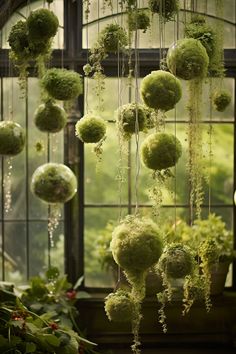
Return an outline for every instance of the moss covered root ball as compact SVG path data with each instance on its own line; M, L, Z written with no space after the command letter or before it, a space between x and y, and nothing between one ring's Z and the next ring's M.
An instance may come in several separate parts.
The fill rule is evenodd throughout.
M116 52L124 50L124 49L128 44L128 37L126 32L122 27L117 24L109 24L101 31L99 41L100 46L103 47L106 52L111 52L116 53Z
M144 164L147 167L154 170L160 170L169 168L174 166L178 161L182 153L182 147L180 142L173 134L159 133L153 133L146 138L143 142L141 146L141 157Z
M207 54L206 50L199 40L191 38L186 38L178 41L173 45L169 49L167 55L167 65L169 69L173 74L182 79L187 80L198 78L202 78L206 76L208 68L209 62L209 58Z
M42 200L46 202L51 204L58 203L64 203L72 199L75 194L77 190L77 181L75 176L71 169L66 166L62 164L54 163L47 163L42 165L36 169L32 177L31 186L32 192L38 197Z
M163 253L159 260L157 267L161 272L164 272L167 277L176 279L186 277L184 276L192 274L194 267L194 257L190 248L184 245L178 243L174 243L169 245L165 248Z
M140 90L142 98L144 102L149 108L158 109L166 111L173 109L176 104L181 98L182 92L180 81L173 75L171 73L160 70L154 71L150 74L146 76L142 79Z
M145 129L147 121L147 116L148 112L146 107L140 104L132 103L119 107L117 114L117 123L118 127L123 135L129 139L130 135L135 133L136 125L136 114L137 116L138 125L137 127L139 131L143 131Z
M227 108L231 101L231 96L229 92L225 91L219 91L221 92L216 92L213 96L213 105L216 110L220 112L222 112Z
M47 40L56 35L59 26L59 22L57 16L51 11L47 9L41 8L30 13L30 14L27 20L27 25L28 29L29 37L31 41L38 41Z
M106 132L106 125L103 119L99 117L91 115L88 114L81 118L76 124L75 131L76 135L82 142L87 143L97 143L105 136Z
M26 59L30 57L29 44L27 30L27 26L25 21L20 20L14 25L12 27L9 34L8 41L11 48L11 49L18 58L26 58Z
M130 31L141 30L145 33L148 28L149 26L150 28L150 19L147 11L142 9L138 9L137 11L131 12L131 13L128 17L128 26Z
M178 9L178 0L149 0L148 4L151 11L151 12L156 13L157 13L162 16L165 20L166 21L172 20L175 14L177 13Z
M133 297L132 296L129 292L123 290L119 290L114 293L109 294L106 298L105 301L105 311L107 316L110 321L119 322L126 322L131 321L135 310L135 306Z
M44 104L40 105L37 109L34 115L34 120L35 124L40 131L51 133L56 133L62 130L65 126L67 122L67 115L64 109L58 105L50 101L49 101Z
M157 262L162 252L162 240L159 228L157 226L152 220L144 218L140 218L129 216L120 223L114 230L112 234L111 249L115 262L122 268L130 274L137 275L146 270Z
M23 149L25 145L25 133L23 129L19 124L12 121L1 121L0 124L0 155L6 155L13 156L19 154Z
M41 82L43 87L48 93L52 98L65 101L74 99L82 93L82 85L81 76L73 70L69 70L56 68L48 69L43 77Z

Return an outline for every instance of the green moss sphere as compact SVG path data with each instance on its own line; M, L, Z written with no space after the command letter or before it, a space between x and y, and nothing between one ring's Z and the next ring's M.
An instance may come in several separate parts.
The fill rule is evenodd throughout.
M177 13L178 9L178 1L176 0L149 0L148 4L151 11L151 12L160 14L166 21L173 19L173 16Z
M106 52L117 53L115 52L122 51L128 44L128 39L126 31L120 26L117 24L109 24L100 32L99 44L103 47Z
M6 155L13 156L19 154L23 149L25 145L25 134L23 129L19 124L12 121L1 121L0 124L0 155Z
M106 132L106 125L103 119L99 117L92 115L88 114L81 118L76 124L75 131L76 129L76 135L82 142L87 143L96 143L98 142L105 136Z
M105 311L107 316L110 321L119 322L124 322L131 321L135 310L134 300L130 293L126 291L122 290L119 290L114 293L109 294L106 298L105 301Z
M138 274L141 272L146 270L157 262L162 252L162 240L160 235L160 231L156 224L152 220L144 218L138 218L130 216L121 222L114 230L112 234L111 249L115 262L126 271L132 274Z
M27 20L27 24L29 36L30 40L35 41L49 40L52 36L53 38L57 32L59 26L59 22L57 16L51 11L47 9L41 8L30 13L30 14Z
M206 50L199 40L192 38L186 38L179 40L173 45L169 49L167 55L167 65L169 69L173 74L182 79L187 80L198 78L203 78L207 73L208 68L209 60Z
M75 194L77 190L77 181L75 176L71 169L66 166L62 164L54 163L46 163L46 164L39 166L35 171L32 177L31 186L32 191L37 197L46 202L51 204L60 203L64 203L70 200Z
M48 93L52 97L58 100L63 100L63 101L75 99L79 95L82 93L82 85L81 76L73 70L69 70L57 68L53 68L48 70L43 77L41 82L43 87Z
M173 75L171 73L160 70L156 71L153 71L142 79L140 90L142 98L144 102L149 108L158 109L166 111L173 109L176 104L181 98L182 92L180 81Z
M143 32L147 32L146 31L150 25L150 19L147 11L142 9L139 9L136 11L131 12L131 13L128 18L128 26L130 31L141 30L143 30Z
M161 271L165 273L167 277L173 278L175 279L182 278L188 275L192 274L194 267L194 257L192 253L190 248L184 245L178 243L174 243L169 245L165 248L163 253L159 260L157 268Z
M227 108L231 101L231 96L229 92L225 91L219 91L221 92L216 92L213 96L213 103L214 107L217 111L222 112Z
M119 128L124 136L130 137L130 135L135 133L136 121L136 116L137 114L138 125L138 129L139 131L143 131L145 129L147 120L147 109L143 105L134 103L130 103L120 107L118 110L117 117L117 123Z
M141 146L141 157L144 164L147 167L154 170L160 170L169 168L175 165L180 157L182 153L182 147L180 142L173 134L159 133L153 133L146 138L143 142Z
M65 126L67 122L67 116L65 111L63 108L56 104L51 101L49 101L44 104L40 105L37 109L34 116L34 120L35 124L40 131L51 133L56 133L62 130Z

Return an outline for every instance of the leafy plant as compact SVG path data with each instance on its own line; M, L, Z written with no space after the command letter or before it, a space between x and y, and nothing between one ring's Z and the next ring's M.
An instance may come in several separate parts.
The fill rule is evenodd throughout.
M173 20L174 17L178 10L179 5L177 0L149 0L149 7L152 13L158 13L162 20L163 20L166 22L172 20Z
M130 31L143 30L144 34L150 26L150 19L147 10L139 9L135 10L137 11L132 11L128 12L128 27Z

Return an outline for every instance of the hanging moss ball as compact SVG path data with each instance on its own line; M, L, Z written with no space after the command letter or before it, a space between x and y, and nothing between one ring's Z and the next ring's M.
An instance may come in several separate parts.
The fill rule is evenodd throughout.
M74 99L82 93L82 85L81 76L73 70L69 70L57 68L53 68L48 70L47 71L41 81L43 87L48 93L52 97L58 100L70 100Z
M122 106L118 109L117 116L117 123L118 127L123 135L129 139L130 135L135 133L136 123L136 116L137 114L138 127L138 131L142 131L144 130L146 126L147 116L147 109L143 105L135 103L130 103Z
M141 146L141 157L144 164L147 167L154 170L160 170L169 168L174 166L178 161L182 153L182 147L180 142L173 134L159 133L153 133L146 138L143 142Z
M65 126L67 122L67 115L64 109L51 101L47 101L46 103L39 106L36 111L34 115L34 118L35 124L40 131L51 133L56 133L62 130Z
M213 96L213 103L214 107L217 111L222 112L227 108L231 101L231 96L229 92L225 91L221 91L219 92L215 92L215 94Z
M106 298L105 301L105 311L107 316L110 321L119 322L126 322L131 321L135 310L134 300L132 296L129 292L123 290L119 290L114 293L109 294Z
M101 31L99 41L100 46L102 46L106 52L116 53L116 52L124 50L124 49L128 44L128 37L126 32L122 27L117 24L109 24Z
M30 14L27 20L27 25L28 29L29 37L31 41L38 41L47 40L56 35L59 26L59 22L57 16L51 11L47 9L41 8L30 13Z
M199 40L191 38L185 38L178 41L173 45L169 49L167 55L167 65L169 69L173 74L182 79L187 80L198 78L202 78L206 76L209 62L209 58L207 54L206 50Z
M164 250L159 260L157 267L160 271L165 273L168 277L176 279L185 277L187 275L192 274L194 267L194 257L190 248L189 247L179 243L174 243L167 246Z
M140 90L142 98L144 102L149 108L158 109L166 111L173 109L176 104L181 98L182 92L180 81L173 75L171 73L160 70L156 71L153 71L142 79Z
M33 193L42 200L46 202L51 204L58 203L64 203L72 199L75 194L77 190L77 182L76 177L70 168L62 164L54 163L47 163L38 167L33 174L31 184L31 188Z
M115 262L126 271L133 274L137 274L146 270L157 262L162 252L162 240L159 228L157 226L151 219L134 217L135 216L129 216L120 223L113 231L111 245L111 249Z
M29 47L29 43L28 38L26 21L19 20L15 25L12 26L12 27L9 34L8 41L12 51L20 58L29 58L30 56Z
M172 20L175 14L177 13L178 9L178 1L176 0L149 0L148 4L151 11L151 12L160 14L166 21L168 21Z
M1 121L0 124L0 155L6 155L13 156L19 154L23 149L25 145L25 133L23 129L19 124L12 121Z
M76 135L82 142L87 143L97 143L105 136L106 132L106 125L103 119L99 117L93 115L87 114L79 120L76 124L75 131L76 129Z
M150 19L147 11L142 9L138 9L137 11L133 11L128 17L128 27L130 31L141 30L143 30L143 32L147 32L146 31L150 25Z

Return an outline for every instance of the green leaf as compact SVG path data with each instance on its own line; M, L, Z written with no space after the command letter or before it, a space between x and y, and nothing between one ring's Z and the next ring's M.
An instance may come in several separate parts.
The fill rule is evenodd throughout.
M80 299L89 298L92 296L90 294L84 291L78 291L76 295L76 299Z
M83 282L84 278L82 275L76 282L74 286L73 287L74 291L75 290L80 286L81 286L82 282Z
M44 335L46 342L47 340L47 343L55 347L59 347L60 345L60 339L55 336L56 335L50 334L46 334Z
M36 345L32 342L27 342L26 345L25 353L32 353L36 351Z
M39 326L38 328L35 324L27 322L26 327L27 325L27 327L30 331L30 332L34 334L38 332L39 330Z

